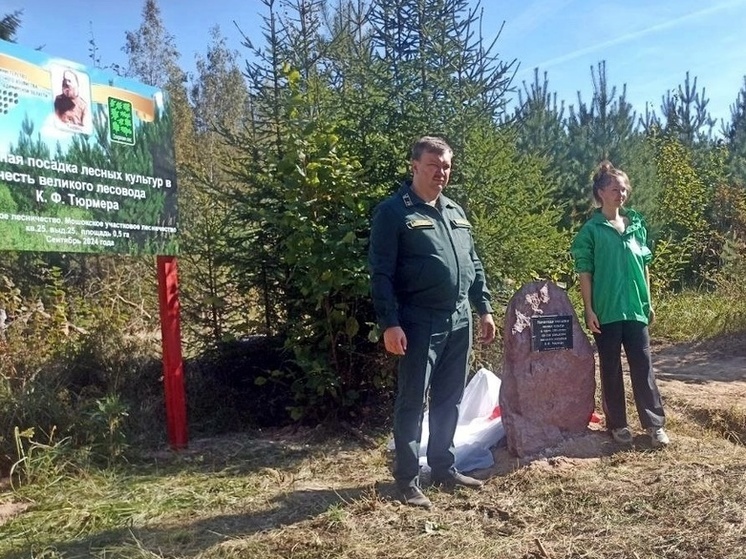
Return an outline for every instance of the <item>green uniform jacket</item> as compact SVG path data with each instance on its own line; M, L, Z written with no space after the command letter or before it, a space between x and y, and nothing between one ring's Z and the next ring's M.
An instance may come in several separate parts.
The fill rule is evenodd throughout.
M592 277L592 308L601 324L627 320L633 320L648 324L651 305L650 295L645 276L645 269L653 257L647 245L647 232L641 215L630 209L622 209L621 213L629 219L629 224L623 234L619 233L606 219L598 208L592 216L582 227L572 243L571 250L575 264L575 270L579 273L590 273Z
M441 193L438 208L426 204L413 192L409 183L405 183L396 193L379 204L373 213L369 252L372 297L379 324L382 329L400 325L400 308L405 307L412 311L445 311L449 314L470 300L480 315L491 313L490 294L486 286L483 266L475 251L470 225L462 208Z

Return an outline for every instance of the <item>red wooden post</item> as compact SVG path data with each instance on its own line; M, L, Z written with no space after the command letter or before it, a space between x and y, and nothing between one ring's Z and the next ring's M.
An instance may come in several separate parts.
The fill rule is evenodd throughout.
M185 387L181 346L180 323L180 308L178 294L177 262L175 256L157 256L157 263L163 356L164 386L168 435L171 446L175 449L185 448L188 442L187 427Z

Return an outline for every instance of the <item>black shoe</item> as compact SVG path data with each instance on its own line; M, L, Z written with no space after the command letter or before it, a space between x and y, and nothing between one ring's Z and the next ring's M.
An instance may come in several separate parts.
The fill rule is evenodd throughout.
M432 504L428 497L423 493L419 487L415 486L408 486L400 490L403 503L412 506L424 508L430 508Z
M470 477L456 471L453 471L448 473L444 476L437 476L433 475L432 480L432 484L436 486L440 486L451 489L457 486L461 486L476 489L483 487L484 483L483 481Z

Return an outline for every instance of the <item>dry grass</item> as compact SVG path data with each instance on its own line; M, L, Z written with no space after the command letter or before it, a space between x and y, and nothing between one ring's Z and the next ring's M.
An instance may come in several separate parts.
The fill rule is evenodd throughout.
M665 402L672 447L653 451L647 437L638 434L631 449L619 447L599 428L530 459L518 461L502 449L495 450L496 466L479 474L489 480L482 492L427 490L435 506L429 512L400 505L393 490L385 438L349 430L342 435L316 430L265 431L191 442L188 450L155 452L118 470L85 470L74 475L55 474L16 489L0 486L0 558L112 558L410 559L746 559L746 355L735 351L745 338L730 336L706 347L688 344L657 347L654 361Z
M498 462L482 492L428 490L435 506L430 512L400 505L393 494L384 440L371 449L355 438L333 438L317 431L277 432L264 435L241 435L193 442L188 451L155 453L123 471L52 480L45 486L26 487L3 498L27 501L32 506L1 527L0 554L8 559L24 557L239 558L477 558L678 558L746 558L746 448L723 435L717 425L671 402L670 423L675 445L662 451L652 451L646 438L639 434L632 449L620 449L597 430L521 464L498 451Z

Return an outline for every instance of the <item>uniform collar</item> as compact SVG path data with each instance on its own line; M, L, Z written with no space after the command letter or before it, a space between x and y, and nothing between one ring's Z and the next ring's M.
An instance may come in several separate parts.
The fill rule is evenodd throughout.
M403 202L406 207L411 207L420 204L430 206L426 202L419 197L412 188L412 184L411 179L403 183L398 193ZM456 207L453 201L441 193L438 198L438 202L435 207L448 208Z

